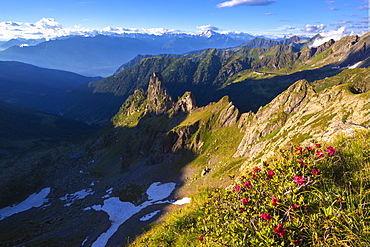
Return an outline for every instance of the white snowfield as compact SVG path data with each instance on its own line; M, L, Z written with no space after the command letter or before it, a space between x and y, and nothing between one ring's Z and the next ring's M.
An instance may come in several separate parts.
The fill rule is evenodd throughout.
M0 209L0 220L2 220L10 216L21 212L26 211L34 207L41 207L44 203L48 202L48 199L46 198L49 194L51 189L52 188L48 187L43 189L38 193L35 193L31 194L28 198L20 203L16 204Z
M156 215L161 212L161 210L157 210L144 216L140 218L140 221L147 221L154 217Z
M84 189L71 194L67 194L63 197L58 198L61 200L68 201L68 203L63 206L69 206L73 204L76 200L84 199L86 196L91 195L95 193L91 188L87 189Z
M129 202L121 202L118 197L114 197L106 199L103 206L99 205L95 205L91 207L83 209L86 210L93 209L97 211L103 211L107 213L112 224L108 230L99 236L97 240L92 244L92 247L104 247L107 243L110 238L118 229L120 225L121 225L135 214L139 212L143 209L151 205L158 204L159 201L168 198L175 188L176 183L166 183L162 184L159 182L155 182L148 188L146 192L148 195L148 201L145 202L138 206L136 206ZM181 205L190 202L190 198L185 198L174 202L166 201L161 202L163 203L172 203L177 205ZM155 215L161 211L158 210L141 218L141 221L148 220Z

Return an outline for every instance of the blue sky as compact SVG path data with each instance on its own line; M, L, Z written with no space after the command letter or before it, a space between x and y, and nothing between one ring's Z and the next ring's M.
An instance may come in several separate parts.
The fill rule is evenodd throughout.
M37 0L14 0L1 3L0 18L0 40L11 36L6 33L12 30L26 32L30 34L37 31L42 32L41 28L56 29L50 24L40 24L37 29L26 29L44 18L53 18L58 24L58 28L69 29L101 29L107 27L120 27L142 31L146 31L150 29L178 30L185 31L214 30L221 32L228 31L238 31L250 33L254 35L290 35L294 34L307 35L335 30L345 26L347 32L363 32L368 30L368 0L241 0L156 0L137 0L133 1L119 0Z

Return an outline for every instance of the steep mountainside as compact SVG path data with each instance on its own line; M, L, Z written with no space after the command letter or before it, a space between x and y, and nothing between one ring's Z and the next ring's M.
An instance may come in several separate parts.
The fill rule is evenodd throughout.
M318 47L300 49L291 45L279 45L266 48L251 48L247 47L221 50L213 49L208 49L198 53L191 53L183 55L143 56L139 56L129 63L125 64L120 72L115 75L96 82L92 82L77 89L66 100L66 104L73 105L65 110L67 116L83 121L105 123L118 109L121 101L125 99L137 89L147 87L150 75L159 70L165 79L166 86L173 97L179 97L186 91L192 91L199 105L204 106L211 102L220 100L224 95L228 95L238 108L244 111L255 111L261 106L266 104L298 79L305 79L310 82L340 73L343 68L337 61L350 61L352 66L362 66L358 62L366 63L367 53L355 53L363 48L369 37L365 35L361 37L350 36L336 42L332 40ZM90 102L97 102L100 107L107 109L104 113L99 111L99 107L90 107ZM112 99L113 94L117 100Z

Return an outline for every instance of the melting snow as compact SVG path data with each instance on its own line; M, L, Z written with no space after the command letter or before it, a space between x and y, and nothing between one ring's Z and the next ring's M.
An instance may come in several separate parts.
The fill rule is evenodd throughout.
M168 183L162 184L159 182L155 182L149 187L146 193L148 194L148 200L151 201L156 201L164 199L168 197L172 192L175 188L176 183Z
M181 199L176 201L173 203L171 204L178 205L189 204L191 202L191 198L187 197L185 197Z
M362 61L359 62L353 65L348 67L348 69L353 69L358 67L362 62Z
M156 215L161 212L161 210L157 210L144 216L140 218L140 221L147 221Z
M91 195L95 193L90 187L88 190L84 189L71 194L67 194L63 197L60 197L59 199L64 201L68 201L70 202L64 205L65 206L69 206L73 204L75 200L84 199L86 196Z
M118 197L112 197L105 200L103 206L99 205L94 205L94 206L85 208L84 211L88 210L93 209L97 211L104 211L109 215L109 219L112 223L109 229L98 237L98 238L92 245L92 247L98 247L105 246L110 238L118 229L120 225L137 213L148 206L160 203L173 203L167 201L159 202L162 200L170 196L175 188L176 183L166 183L162 184L159 182L155 182L150 186L146 192L148 195L148 201L145 202L138 206L136 206L129 202L124 202L120 201ZM184 199L177 201L176 205L181 205L185 203L191 199ZM152 217L159 212L156 211L150 214ZM146 215L139 220L145 219L150 216ZM110 195L112 189L105 191ZM156 213L153 215L151 214Z
M49 195L51 189L50 187L42 189L39 193L35 193L31 195L25 200L22 202L18 204L16 204L0 209L0 220L5 219L5 218L17 213L21 212L26 211L34 207L40 207L49 200L45 198Z
M108 198L110 197L113 191L113 188L111 188L107 190L106 191L107 194L102 197L103 199Z
M85 245L86 241L87 243L88 237L82 242L81 246Z

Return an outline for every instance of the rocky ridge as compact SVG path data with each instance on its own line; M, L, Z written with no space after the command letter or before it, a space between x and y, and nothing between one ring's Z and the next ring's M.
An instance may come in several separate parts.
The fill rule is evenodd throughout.
M277 149L285 147L291 142L299 144L303 141L313 140L312 139L325 142L330 140L338 134L349 134L353 133L358 129L369 128L370 122L369 114L370 110L369 91L359 94L353 94L348 84L340 85L325 89L317 94L306 80L300 80L291 86L267 105L259 109L256 114L250 113L243 113L238 124L241 129L245 134L233 157L245 157L249 160L260 158L266 158L272 155Z

